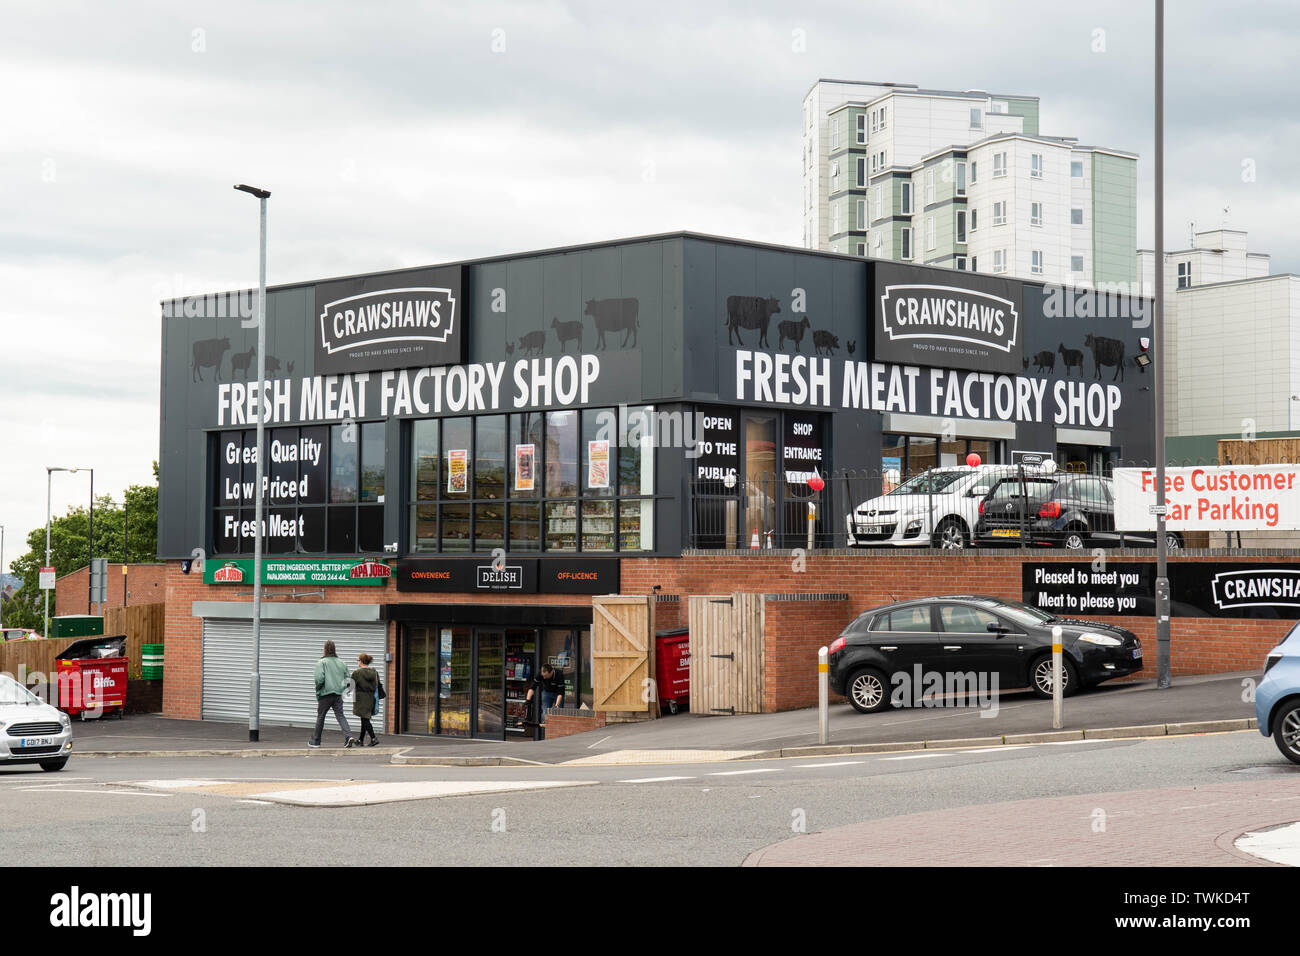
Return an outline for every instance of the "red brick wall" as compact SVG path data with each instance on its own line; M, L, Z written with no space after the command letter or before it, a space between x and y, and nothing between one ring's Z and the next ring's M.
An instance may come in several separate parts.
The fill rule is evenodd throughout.
M817 676L817 651L822 646L829 645L862 608L850 601L766 601L764 605L764 638L765 711L770 712L816 706L818 701Z
M598 729L605 727L605 714L601 712L592 712L592 716L586 717L552 714L547 715L545 727L545 735L548 740Z
M123 576L121 563L109 563L108 568L105 608L123 607L123 590L125 577L128 606L164 602L168 567L164 564L132 564L127 566L128 573ZM88 614L88 568L83 568L58 578L51 614ZM97 604L93 613L101 613L101 607Z
M1020 553L999 554L869 554L838 552L807 557L800 571L786 552L763 552L622 560L622 594L649 594L656 584L663 595L679 595L681 600L656 602L656 630L686 626L689 595L742 592L765 593L848 593L848 601L766 602L765 707L774 711L806 706L816 703L815 649L830 642L845 624L864 609L898 600L940 593L983 593L1018 601L1022 596ZM1294 621L1174 618L1172 624L1172 663L1174 676L1260 670L1266 651L1277 643ZM201 621L191 615L193 600L233 600L231 588L204 585L201 574L182 575L175 561L167 563L166 602L167 676L163 712L169 716L199 717L201 694ZM401 602L406 603L519 603L520 598L507 595L435 595L399 592L391 582L386 588L326 588L325 603ZM1108 620L1133 630L1151 650L1139 677L1154 677L1154 623L1151 618L1116 617ZM591 598L563 595L528 595L527 604L588 605ZM1032 551L1026 559L1038 562L1078 562L1079 555ZM387 709L390 722L397 706L396 666L389 668ZM290 588L266 587L263 592L267 601L283 600ZM1300 555L1259 558L1270 564L1300 563ZM1226 560L1226 556L1182 556L1174 561L1211 562ZM389 625L388 647L396 655L396 625ZM1114 562L1144 560L1141 554L1110 557Z
M773 709L807 706L816 702L815 653L820 644L828 643L851 618L863 610L897 600L942 593L981 593L1014 600L1022 599L1021 562L1079 562L1079 555L1036 551L1022 558L1020 552L949 554L833 553L806 557L802 570L796 571L792 555L782 552L692 555L675 558L624 560L621 573L624 593L643 593L658 583L664 593L681 593L684 624L687 594L746 592L769 593L848 592L849 602L766 602L766 704ZM1171 662L1174 676L1260 670L1267 651L1288 631L1295 621L1174 617L1171 626ZM1154 620L1150 617L1106 617L1108 621L1133 630L1148 648L1142 672L1131 679L1155 677ZM1170 562L1249 562L1250 556L1182 556ZM1266 564L1300 564L1300 556L1273 555L1257 559ZM1111 555L1113 562L1146 560L1147 554Z
M201 666L202 622L192 614L194 601L249 601L250 585L209 585L204 583L203 574L196 570L188 575L181 573L179 560L166 563L166 640L167 654L163 712L166 716L196 718L201 717ZM397 591L394 582L382 587L326 587L324 601L317 596L293 602L298 605L313 603L341 604L380 603L475 604L520 604L520 598L502 594L448 595ZM395 659L385 672L386 706L390 727L397 707L396 656L396 623L390 623L388 629L388 649ZM590 598L571 595L534 595L527 595L526 603L565 606L590 605ZM264 603L286 602L293 587L265 586L262 591Z

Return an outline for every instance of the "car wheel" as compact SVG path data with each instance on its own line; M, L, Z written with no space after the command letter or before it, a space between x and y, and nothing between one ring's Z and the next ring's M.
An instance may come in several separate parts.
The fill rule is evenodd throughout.
M1176 551L1182 549L1183 545L1183 541L1181 535L1177 533L1166 533L1166 547L1167 551Z
M1034 661L1030 668L1030 686L1037 697L1050 700L1053 696L1052 667L1052 655L1042 655ZM1076 669L1068 656L1062 654L1062 670L1063 682L1062 695L1066 697L1073 695L1078 688L1080 683Z
M59 759L48 761L44 761L40 762L40 766L43 771L54 772L63 770L67 763L69 758L65 757Z
M1065 530L1062 544L1066 549L1075 550L1080 550L1084 548L1086 544L1086 539L1084 530L1076 525Z
M1274 740L1279 750L1286 758L1294 763L1300 764L1300 701L1294 701L1277 714L1274 720Z
M954 518L948 518L941 522L935 532L933 538L934 547L947 550L960 550L969 546L969 541L964 523Z
M888 684L882 672L869 668L856 670L849 678L846 687L847 696L854 709L861 713L872 713L885 709L889 704Z

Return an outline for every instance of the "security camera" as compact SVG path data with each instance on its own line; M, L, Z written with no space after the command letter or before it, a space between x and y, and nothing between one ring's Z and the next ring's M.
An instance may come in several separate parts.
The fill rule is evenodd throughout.
M387 553L396 553L398 550L398 542L392 542L394 543L384 545L384 551Z

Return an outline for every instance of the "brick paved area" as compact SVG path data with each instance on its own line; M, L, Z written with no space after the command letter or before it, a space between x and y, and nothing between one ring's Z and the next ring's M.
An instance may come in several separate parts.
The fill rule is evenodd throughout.
M871 821L800 836L756 851L744 863L753 866L1066 866L1149 865L1174 866L1232 866L1273 865L1234 849L1233 842L1242 833L1300 820L1300 782L1292 773L1266 779L1202 786L1015 801L914 814Z

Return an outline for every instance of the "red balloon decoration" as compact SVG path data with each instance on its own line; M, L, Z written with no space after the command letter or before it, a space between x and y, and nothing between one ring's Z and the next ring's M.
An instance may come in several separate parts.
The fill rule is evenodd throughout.
M966 460L967 465L971 467L978 467L981 463L981 458L979 454L973 452L967 455Z
M825 486L825 481L819 474L815 473L808 479L807 484L812 491L817 492L822 491Z

